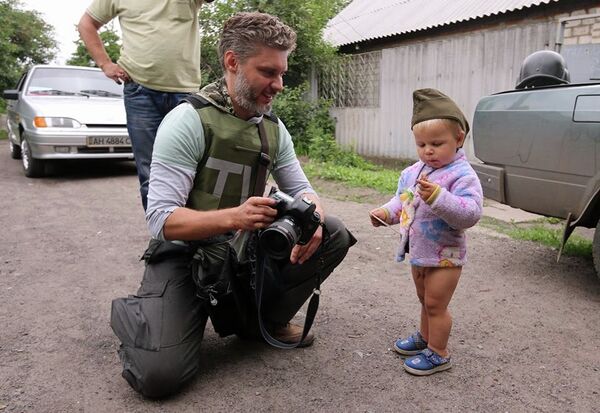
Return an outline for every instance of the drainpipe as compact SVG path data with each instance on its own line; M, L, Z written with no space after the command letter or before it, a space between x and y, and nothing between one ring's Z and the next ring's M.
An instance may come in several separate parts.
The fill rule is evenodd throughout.
M561 52L561 50L564 38L564 30L567 22L569 21L586 19L591 18L600 18L600 13L596 13L592 14L589 14L573 16L565 17L559 19L558 22L556 37L555 44L555 51L559 53Z

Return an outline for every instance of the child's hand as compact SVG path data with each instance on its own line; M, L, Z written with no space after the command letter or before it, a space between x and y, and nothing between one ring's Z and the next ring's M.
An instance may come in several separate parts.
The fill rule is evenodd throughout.
M387 222L387 214L384 208L377 208L372 210L371 210L369 214L370 216L371 222L374 227L378 227L382 225L385 225L380 221Z
M423 176L417 180L418 185L417 187L417 191L419 195L423 200L427 202L432 195L438 190L439 186L438 184L431 182L427 179L427 176Z

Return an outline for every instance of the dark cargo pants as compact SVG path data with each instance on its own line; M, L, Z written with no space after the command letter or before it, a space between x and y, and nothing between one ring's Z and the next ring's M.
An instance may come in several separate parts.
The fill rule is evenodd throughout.
M199 369L199 352L208 316L202 308L202 303L196 295L195 286L190 273L190 254L186 247L166 242L156 252L161 257L147 263L139 290L136 295L114 300L112 304L111 327L121 342L119 354L123 367L123 376L135 390L148 397L162 397L175 393L195 376ZM344 258L349 248L357 241L338 218L326 217L325 226L330 236L313 257L302 265L287 263L281 270L282 280L278 295L264 304L264 318L269 322L281 324L286 323L294 316L311 294L315 285L315 276L318 260L322 261L322 282Z

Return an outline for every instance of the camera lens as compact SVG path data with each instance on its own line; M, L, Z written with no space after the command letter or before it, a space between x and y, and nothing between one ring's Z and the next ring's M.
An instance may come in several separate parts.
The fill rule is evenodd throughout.
M297 226L291 217L287 216L273 222L270 226L261 233L259 239L261 246L268 256L277 259L289 258L292 248L299 240L301 231Z

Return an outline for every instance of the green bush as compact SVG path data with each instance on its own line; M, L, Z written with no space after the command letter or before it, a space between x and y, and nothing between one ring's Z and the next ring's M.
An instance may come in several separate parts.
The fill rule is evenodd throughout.
M308 155L312 160L322 162L330 162L342 166L358 168L362 170L375 170L376 166L358 155L353 148L344 148L338 145L333 135L316 126L311 126L307 129L311 137L308 149Z
M285 124L292 137L297 153L303 155L309 155L309 148L313 134L327 133L333 136L335 128L334 123L329 114L330 103L322 98L312 102L306 99L308 87L305 83L297 87L285 89L277 98L274 105L274 112Z
M340 165L356 167L364 169L373 169L372 165L359 156L352 148L340 148L335 139L335 124L329 113L331 102L324 99L319 99L313 102L306 100L307 83L297 87L286 89L279 95L274 106L274 112L282 119L293 139L297 153L301 155L308 155L311 159L322 162L333 162Z
M328 113L332 102L322 99L311 101L306 101L307 84L293 88L285 89L278 97L274 106L274 111L285 124L293 139L296 151L300 155L307 155L310 161L304 165L305 171L309 176L344 182L351 186L364 186L373 188L385 193L395 191L398 176L398 172L380 167L366 160L356 153L353 147L344 148L337 144L335 137L335 123Z
M307 153L311 159L322 162L333 161L335 160L337 154L340 150L334 137L323 129L314 123L312 123L307 127L308 143Z

